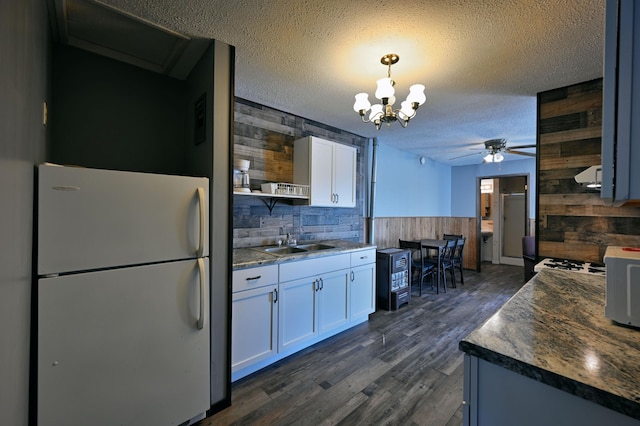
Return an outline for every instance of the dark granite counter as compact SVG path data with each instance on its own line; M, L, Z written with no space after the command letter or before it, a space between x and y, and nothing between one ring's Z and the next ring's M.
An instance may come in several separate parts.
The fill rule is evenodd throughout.
M459 343L459 348L466 353L634 418L640 419L640 331L617 325L604 316L605 292L605 277L561 271L543 270L530 281L491 318Z
M375 245L354 242L342 240L324 240L313 242L334 246L334 249L323 250L283 255L277 255L263 252L249 248L241 248L233 249L233 270L271 264L277 264L292 261L296 261L308 258L339 254L340 253L376 248ZM305 244L310 243L305 241L299 244Z

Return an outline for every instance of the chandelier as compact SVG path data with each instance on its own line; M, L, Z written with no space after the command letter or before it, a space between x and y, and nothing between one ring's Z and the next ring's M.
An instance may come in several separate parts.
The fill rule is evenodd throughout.
M377 129L380 129L381 123L386 123L389 127L393 121L398 121L402 127L407 127L408 123L416 114L417 108L426 101L426 97L424 93L425 86L421 84L412 85L406 100L401 103L400 109L393 110L393 106L396 100L394 87L395 83L391 78L391 66L399 61L399 55L391 53L384 55L381 59L381 63L388 66L388 77L377 80L377 88L375 95L382 103L373 105L369 102L367 93L360 93L354 96L356 100L353 108L361 117L362 121L367 123L373 122ZM370 111L368 119L364 117L369 109Z

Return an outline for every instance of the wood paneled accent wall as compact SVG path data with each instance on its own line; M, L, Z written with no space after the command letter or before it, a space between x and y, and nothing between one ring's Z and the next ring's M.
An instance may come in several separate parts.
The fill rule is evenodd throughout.
M479 270L479 263L477 229L478 225L476 218L462 217L382 217L374 219L374 241L378 248L398 247L398 239L441 238L444 233L455 234L460 234L466 237L466 241L463 256L463 265L465 269Z
M537 152L538 156L537 175L538 183L537 216L538 257L555 257L600 262L608 245L631 245L640 246L640 207L607 207L600 199L600 192L586 188L575 182L574 176L590 166L601 164L602 106L602 78L545 92L538 93L538 131Z
M356 208L336 208L312 207L296 204L289 200L279 201L271 212L264 203L265 198L237 195L233 196L233 248L272 244L289 233L299 241L310 240L339 239L364 242L366 237L364 230L363 208L364 156L367 139L317 122L274 109L243 99L235 98L234 144L234 158L250 159L250 176L252 189L259 189L261 183L270 182L293 183L293 142L297 139L310 135L357 147L358 151L356 191L357 195Z

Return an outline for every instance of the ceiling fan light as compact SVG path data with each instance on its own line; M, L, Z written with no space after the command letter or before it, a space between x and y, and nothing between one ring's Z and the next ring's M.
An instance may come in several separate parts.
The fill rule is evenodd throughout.
M394 95L395 91L393 87L393 82L391 78L388 77L377 80L377 89L375 93L376 98L381 100L384 98L390 98Z
M504 156L500 153L499 152L494 155L494 162L500 162L504 160Z
M412 102L418 103L418 105L422 105L426 100L426 95L424 94L425 86L421 84L415 84L410 87L410 92L407 98L407 101Z
M355 96L355 102L353 108L356 112L360 113L362 111L363 113L367 111L371 108L371 104L368 99L368 94L366 93L360 93L356 95Z
M487 154L484 158L484 162L489 163L495 162L494 161L494 155L492 154Z

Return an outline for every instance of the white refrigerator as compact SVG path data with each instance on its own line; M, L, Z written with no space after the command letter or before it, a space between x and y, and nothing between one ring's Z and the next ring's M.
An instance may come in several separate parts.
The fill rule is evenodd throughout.
M58 166L46 164L38 166L37 209L37 281L36 285L37 321L37 425L176 425L202 418L210 406L209 262L208 179L188 177Z

